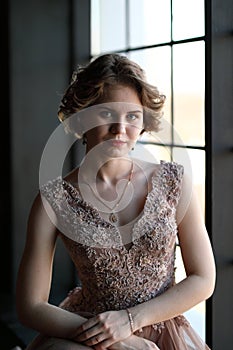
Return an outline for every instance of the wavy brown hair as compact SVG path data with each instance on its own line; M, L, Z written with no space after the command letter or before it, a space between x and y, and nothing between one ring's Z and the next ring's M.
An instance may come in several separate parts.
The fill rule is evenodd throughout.
M158 131L159 121L165 100L165 96L159 93L158 89L147 82L144 70L136 63L132 61L125 56L117 54L104 54L91 61L87 66L79 67L73 74L71 82L64 94L58 110L58 116L60 121L63 121L77 112L86 108L103 102L105 97L110 86L119 84L128 86L132 88L136 91L144 109L144 131Z

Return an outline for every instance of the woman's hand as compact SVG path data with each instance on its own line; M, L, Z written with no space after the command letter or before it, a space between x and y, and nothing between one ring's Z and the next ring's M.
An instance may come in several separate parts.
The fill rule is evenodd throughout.
M104 350L108 348L112 345L131 336L131 331L129 319L126 310L122 310L120 311L108 311L91 318L79 327L75 333L73 340L95 348L97 350Z
M126 339L112 345L113 346L108 347L109 350L154 350L159 350L159 348L151 341L137 336L133 334L134 335L132 335Z

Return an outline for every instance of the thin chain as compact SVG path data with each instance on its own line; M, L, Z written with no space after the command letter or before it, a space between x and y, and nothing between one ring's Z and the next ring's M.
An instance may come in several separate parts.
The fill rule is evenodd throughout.
M114 213L115 210L119 205L121 201L125 194L126 190L130 183L133 175L134 165L133 161L132 160L131 168L128 180L122 193L119 199L115 204L113 207L108 206L105 202L100 199L100 195L99 197L94 190L91 186L91 185L87 183L87 184L91 190L96 199L100 202L107 208L111 211L109 218L111 222L116 223L118 220Z

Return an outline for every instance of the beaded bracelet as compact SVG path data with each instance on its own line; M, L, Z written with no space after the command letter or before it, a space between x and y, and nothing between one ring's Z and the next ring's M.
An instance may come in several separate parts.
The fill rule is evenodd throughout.
M132 334L133 332L134 334L134 323L132 315L129 309L126 309L126 310L128 314L129 321Z

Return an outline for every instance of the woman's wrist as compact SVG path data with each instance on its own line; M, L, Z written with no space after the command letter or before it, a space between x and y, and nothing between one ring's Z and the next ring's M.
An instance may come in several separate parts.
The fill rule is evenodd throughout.
M144 324L143 321L143 316L140 314L143 313L143 309L138 305L127 309L127 312L129 312L128 316L129 318L130 328L131 326L133 330L133 334L136 331L142 331L142 328L149 324Z
M129 322L131 333L132 334L134 333L135 329L134 320L131 312L130 309L127 308L126 311L128 315Z

